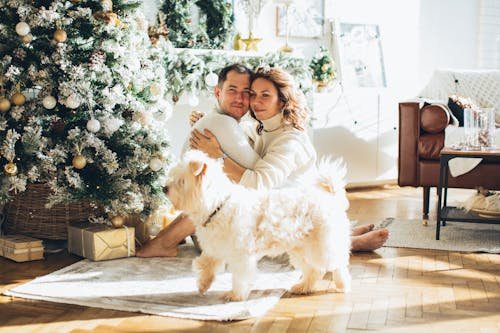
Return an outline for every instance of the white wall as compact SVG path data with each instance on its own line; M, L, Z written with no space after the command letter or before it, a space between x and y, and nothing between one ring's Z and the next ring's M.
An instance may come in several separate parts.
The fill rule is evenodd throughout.
M419 60L418 64L419 72L419 85L422 86L426 84L430 78L434 70L439 68L462 69L475 69L479 68L478 58L479 40L479 0L420 0L421 4L421 14L419 20Z

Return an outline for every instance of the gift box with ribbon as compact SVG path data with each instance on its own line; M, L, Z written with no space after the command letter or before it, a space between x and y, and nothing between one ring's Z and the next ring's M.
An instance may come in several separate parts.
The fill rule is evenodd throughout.
M44 248L42 242L42 240L22 235L5 235L0 237L0 256L8 258L17 262L23 262L27 261L43 259L44 257Z
M71 223L68 227L68 251L94 261L98 261L135 256L135 232L134 227L124 226L120 228L115 228L106 224L90 223Z

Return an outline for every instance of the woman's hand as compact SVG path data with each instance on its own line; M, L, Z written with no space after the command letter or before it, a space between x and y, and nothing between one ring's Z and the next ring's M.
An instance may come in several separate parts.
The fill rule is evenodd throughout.
M200 119L205 115L203 112L196 111L192 111L190 114L189 118L190 126L192 126Z
M204 152L212 158L218 158L224 155L220 147L220 145L216 137L209 130L205 129L203 134L195 129L191 133L190 142L190 146L192 149L196 149Z

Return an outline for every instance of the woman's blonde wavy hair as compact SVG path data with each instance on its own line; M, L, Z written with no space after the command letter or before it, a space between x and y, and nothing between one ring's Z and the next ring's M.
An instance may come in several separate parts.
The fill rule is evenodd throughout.
M279 100L283 102L284 104L281 110L284 124L290 126L299 130L304 131L309 114L305 97L302 91L296 87L293 77L288 73L281 69L274 67L259 67L252 77L252 83L255 79L262 78L271 82L277 87ZM251 116L256 119L255 114L251 110Z

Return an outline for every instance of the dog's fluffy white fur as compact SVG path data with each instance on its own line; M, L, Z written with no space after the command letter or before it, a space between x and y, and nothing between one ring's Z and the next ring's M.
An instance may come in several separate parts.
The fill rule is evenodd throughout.
M337 291L344 292L350 290L351 280L348 268L350 252L350 225L346 213L348 203L344 188L345 167L340 163L325 160L318 165L320 175L317 180L317 186L260 191L245 188L230 181L223 171L221 164L199 151L188 151L180 162L170 170L168 182L165 191L169 199L175 207L187 213L195 225L197 237L203 252L193 263L193 268L199 272L198 283L199 292L203 294L209 289L219 268L225 263L232 274L232 291L225 295L226 300L231 301L243 300L247 298L255 275L258 260L264 256L275 256L287 252L294 267L303 273L301 281L292 288L291 292L301 294L310 293L316 281L320 280L327 271L332 272Z

